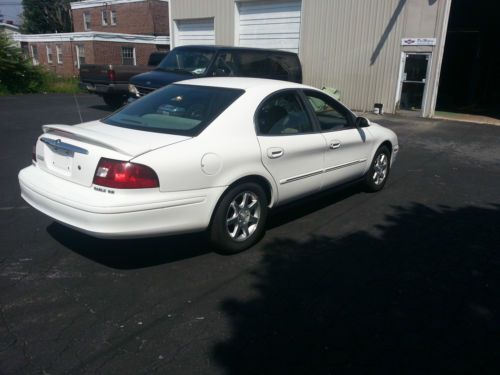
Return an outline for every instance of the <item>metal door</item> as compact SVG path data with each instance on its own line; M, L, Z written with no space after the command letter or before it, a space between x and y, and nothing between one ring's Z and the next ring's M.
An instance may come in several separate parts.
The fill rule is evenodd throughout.
M426 86L429 68L430 54L426 53L404 53L403 55L402 64L403 68L401 73L399 99L399 109L413 111L421 111L424 106L425 100Z

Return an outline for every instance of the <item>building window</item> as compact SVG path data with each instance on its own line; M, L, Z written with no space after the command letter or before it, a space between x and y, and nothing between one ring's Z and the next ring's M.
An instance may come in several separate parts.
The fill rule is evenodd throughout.
M136 63L135 48L131 47L122 47L121 52L122 64L125 65L136 65Z
M116 25L117 23L117 16L116 11L112 10L110 12L111 25Z
M32 61L33 65L39 65L39 61L38 50L36 45L31 45L31 47Z
M108 14L106 10L102 11L101 12L102 24L103 26L107 26L108 24Z
M76 45L75 47L76 51L77 63L77 68L80 69L81 65L84 64L85 64L85 49L83 45Z
M90 30L91 28L91 17L90 13L86 12L84 13L83 14L84 29L86 30Z
M48 45L46 47L47 62L50 64L53 62L52 47Z
M56 47L57 61L58 64L63 64L63 58L62 47L61 45L57 45Z

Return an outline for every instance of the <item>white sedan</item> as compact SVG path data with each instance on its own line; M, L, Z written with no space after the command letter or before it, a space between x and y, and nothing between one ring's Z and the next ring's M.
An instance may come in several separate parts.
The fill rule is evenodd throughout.
M204 78L179 82L152 93L104 119L75 125L45 125L34 149L32 165L20 171L19 176L22 197L35 208L63 224L96 237L119 238L175 234L208 230L211 241L219 252L236 253L256 243L263 234L268 210L293 200L358 179L371 191L383 189L398 150L397 136L390 130L355 115L335 99L312 87L283 81L247 78Z

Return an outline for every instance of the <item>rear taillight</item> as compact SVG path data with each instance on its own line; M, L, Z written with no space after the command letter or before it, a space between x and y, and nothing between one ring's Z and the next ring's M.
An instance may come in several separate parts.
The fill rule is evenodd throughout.
M159 187L159 182L157 174L149 167L139 164L123 161L101 158L99 162L94 176L93 183L97 185L113 188L124 189L154 188Z
M111 81L115 81L116 77L115 71L111 68L107 70L108 80Z

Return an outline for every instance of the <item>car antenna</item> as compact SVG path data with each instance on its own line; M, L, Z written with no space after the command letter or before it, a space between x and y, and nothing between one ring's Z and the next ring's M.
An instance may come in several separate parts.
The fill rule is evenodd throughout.
M73 95L74 99L77 109L80 120L80 123L83 123L84 122L83 119L80 108L76 95L77 94L73 92Z

